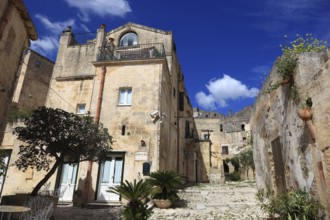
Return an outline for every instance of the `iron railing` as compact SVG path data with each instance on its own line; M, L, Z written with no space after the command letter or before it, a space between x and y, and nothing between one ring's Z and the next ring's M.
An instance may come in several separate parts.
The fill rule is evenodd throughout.
M97 58L97 61L116 60L120 61L121 60L141 60L150 59L165 58L166 56L163 44L159 43L157 44L140 44L132 46L122 47L117 47L109 45L104 45L106 46L99 47L100 52Z

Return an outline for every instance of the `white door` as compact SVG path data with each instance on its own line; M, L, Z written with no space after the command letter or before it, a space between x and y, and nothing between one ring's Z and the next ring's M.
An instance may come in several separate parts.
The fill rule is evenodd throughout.
M121 156L110 156L105 162L101 164L100 171L99 180L99 184L97 196L97 200L100 201L119 201L119 195L117 195L113 193L107 192L109 189L109 187L116 186L121 184L123 168L123 157Z
M60 190L59 191L64 194L62 195L60 195L62 201L72 201L73 195L75 189L75 185L77 173L77 169L78 165L77 163L67 164L68 163L64 164L63 163L62 169L60 186Z

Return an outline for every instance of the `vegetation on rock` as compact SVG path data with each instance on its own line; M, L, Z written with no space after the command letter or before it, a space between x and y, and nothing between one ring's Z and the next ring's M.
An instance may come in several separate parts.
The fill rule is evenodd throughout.
M288 82L292 84L293 78L293 74L294 70L297 65L297 62L300 54L306 52L319 52L323 51L326 47L327 43L326 41L319 40L311 35L313 34L307 34L304 36L300 36L298 33L296 36L297 38L289 43L287 43L284 45L279 45L282 51L282 55L277 59L276 63L277 71L280 75L283 80ZM270 93L280 87L283 82L270 82L267 89L263 93ZM287 42L286 34L284 37Z

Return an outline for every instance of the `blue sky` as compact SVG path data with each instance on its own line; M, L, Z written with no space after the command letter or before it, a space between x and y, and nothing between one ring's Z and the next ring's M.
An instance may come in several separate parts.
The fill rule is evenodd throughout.
M107 25L107 31L129 22L132 22L168 31L173 31L180 63L185 77L185 82L193 107L198 107L205 110L211 110L226 114L232 109L235 113L248 105L252 104L265 78L277 56L281 54L279 45L284 43L284 34L290 39L294 39L296 34L312 33L314 37L324 40L330 40L330 0L252 0L248 1L238 0L206 0L202 1L170 0L163 1L149 0L49 0L24 0L39 34L39 41L32 43L32 49L55 61L56 57L58 40L62 30L67 26L71 24L74 33L96 32L102 22Z

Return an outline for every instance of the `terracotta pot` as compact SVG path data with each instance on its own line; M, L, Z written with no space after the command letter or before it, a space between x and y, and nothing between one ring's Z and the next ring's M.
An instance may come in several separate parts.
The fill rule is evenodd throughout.
M163 209L167 209L171 207L172 205L172 201L170 200L165 200L159 199L161 200L155 199L153 201L155 205L159 208Z
M310 120L311 120L313 115L312 116L312 111L310 109L306 108L301 108L303 109L299 109L297 113L300 118L305 121Z
M280 80L279 85L283 85L291 83L291 80L289 79L285 79L281 81Z
M316 133L315 128L313 124L312 119L313 115L311 110L308 108L301 108L303 109L299 109L298 112L297 111L299 117L306 122L308 129L313 140L315 141L316 137Z

